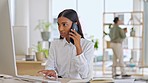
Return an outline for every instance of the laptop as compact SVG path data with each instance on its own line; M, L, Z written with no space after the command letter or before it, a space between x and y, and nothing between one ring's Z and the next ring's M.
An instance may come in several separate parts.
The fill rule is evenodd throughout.
M12 29L11 20L11 15L10 15L11 13L9 8L12 8L8 6L11 4L9 3L11 2L8 2L12 0L0 0L0 13L1 11L0 18L0 76L3 77L16 77L20 79L39 81L51 83L60 83L59 81L55 81L43 78L44 77L31 76L27 75L23 76L17 75L16 59L15 54L14 38L13 27Z

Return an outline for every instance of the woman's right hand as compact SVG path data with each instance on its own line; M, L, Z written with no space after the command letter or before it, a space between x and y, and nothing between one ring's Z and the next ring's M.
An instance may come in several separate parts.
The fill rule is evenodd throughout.
M42 70L37 73L41 73L45 75L45 77L51 76L49 77L55 77L56 79L57 75L57 74L55 70Z
M125 28L123 29L126 34L127 32L127 28Z

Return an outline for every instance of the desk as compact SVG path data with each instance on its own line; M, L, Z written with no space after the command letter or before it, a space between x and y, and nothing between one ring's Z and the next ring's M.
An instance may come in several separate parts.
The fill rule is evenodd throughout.
M12 79L0 79L0 83L30 83L26 81L24 81L16 80Z
M36 75L38 71L44 69L45 67L41 65L43 63L40 61L16 61L17 69L18 75Z
M36 82L30 81L25 81L27 80L24 81L18 78L14 77L6 79L3 78L0 78L0 83L41 83L41 81L34 81ZM88 83L82 80L81 82L78 81L76 82L76 79L75 81L71 81L74 79L70 79L62 78L63 79L59 79L59 81L55 83L86 83ZM121 79L124 81L120 82L122 81L117 81L116 78L114 83L132 83L134 82L129 82L128 79ZM95 82L91 82L89 83L113 83L111 82L104 81L104 82L103 81L99 82L101 81L97 81ZM136 81L133 83L148 83L145 81ZM50 83L50 82L49 81L49 83Z
M32 81L30 80L31 81L23 80L19 78L13 77L12 78L6 78L5 80L4 78L0 78L0 83L43 83L41 81ZM54 83L69 83L70 79L59 79L59 81L55 82ZM49 83L53 83L53 82L49 82ZM70 83L72 83L71 81ZM44 82L43 82L44 83ZM45 82L46 83L46 82Z
M44 80L45 79L41 76L22 76L14 77L9 75L1 74L0 75L0 76L4 76L2 77L0 77L0 83L42 83L41 80L42 80L46 81L44 82L46 83L48 79L46 79ZM88 83L89 79L85 79L81 80L82 79L77 79L63 78L58 78L58 81L54 81L54 83ZM51 81L48 83L53 83L53 81L52 80L48 80ZM95 82L91 82L89 83L93 83ZM98 82L101 83L103 82ZM96 83L98 83L97 81Z
M29 82L21 80L9 79L0 79L0 83L31 83L33 82ZM71 80L65 79L61 79L60 82L63 83L81 83L79 82L68 82ZM106 82L89 82L92 83L108 83ZM83 83L88 83L86 82L80 82ZM35 83L39 83L41 82L37 82Z

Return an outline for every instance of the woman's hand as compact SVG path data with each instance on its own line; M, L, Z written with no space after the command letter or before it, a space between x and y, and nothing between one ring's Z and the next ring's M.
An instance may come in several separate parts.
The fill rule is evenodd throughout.
M48 77L48 76L57 78L57 74L56 71L52 70L42 70L37 73L41 73L45 75L45 77L49 78Z
M123 29L126 34L127 32L127 28L125 28Z
M80 42L81 38L81 35L76 32L75 30L71 29L71 32L68 34L71 36L68 36L74 40L74 45L76 46L77 54L78 55L82 53L82 50Z

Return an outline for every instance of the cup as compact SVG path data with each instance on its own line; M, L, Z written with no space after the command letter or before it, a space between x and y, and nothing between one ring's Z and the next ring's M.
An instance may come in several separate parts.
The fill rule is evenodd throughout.
M35 55L25 55L26 61L35 61Z

